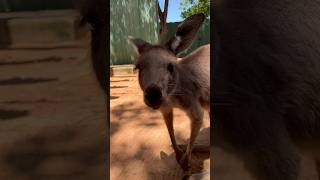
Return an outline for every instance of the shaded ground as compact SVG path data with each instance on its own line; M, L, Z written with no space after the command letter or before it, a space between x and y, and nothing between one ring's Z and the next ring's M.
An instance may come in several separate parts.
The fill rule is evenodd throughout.
M99 87L90 64L89 48L66 48L27 50L0 50L0 170L0 179L25 180L72 180L105 179L105 164L104 160L106 155L105 147L106 130L105 126L106 122L105 103L103 92Z
M134 179L157 179L162 180L181 179L183 172L177 164L175 160L175 156L171 147L169 137L163 120L159 112L151 110L144 105L142 98L142 93L138 85L137 77L133 76L124 76L120 77L112 77L110 84L111 98L110 102L111 108L111 127L110 131L111 147L111 180ZM194 173L205 172L209 169L211 163L213 171L211 178L219 180L254 180L245 169L242 162L236 157L217 147L212 149L213 163L208 160L208 154L194 154L192 164ZM188 139L189 128L189 122L183 111L175 110L175 125L178 142L182 143L186 143ZM301 174L300 180L318 180L314 162L307 157L303 157L302 161ZM198 140L198 143L208 143L209 128L209 120L207 115L206 117L204 127Z
M137 77L133 76L123 76L121 77L112 77L110 84L110 108L111 124L110 129L111 151L110 160L111 167L110 171L112 180L124 180L128 179L133 180L166 179L170 180L181 179L184 174L180 167L176 162L175 155L172 148L168 133L160 112L152 110L145 105L142 100L142 93L138 85ZM174 124L176 136L178 143L187 143L189 136L189 120L183 111L177 109L174 112ZM209 153L193 154L192 165L192 172L195 173L209 171L210 166ZM197 142L203 144L209 144L209 118L207 113L206 113L202 130Z

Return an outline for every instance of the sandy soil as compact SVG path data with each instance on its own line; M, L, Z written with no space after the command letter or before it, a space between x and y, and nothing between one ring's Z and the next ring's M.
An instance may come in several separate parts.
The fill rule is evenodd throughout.
M111 97L110 104L110 110L111 124L110 128L111 152L110 156L111 166L110 172L112 180L132 179L133 180L157 179L162 180L181 179L184 175L176 161L165 125L160 112L151 110L143 103L142 96L142 92L138 86L137 77L133 76L123 76L119 77L112 77L110 81L110 93ZM214 147L211 152L213 162L211 162L212 170L211 178L219 180L234 180L238 179L247 180L254 180L246 170L240 160L235 156L226 152L218 147ZM187 143L189 132L189 121L183 111L176 110L174 116L175 120L174 124L176 131L177 138L179 143ZM192 167L192 173L204 173L209 171L210 167L210 163L209 154L193 154ZM314 162L307 157L303 157L300 180L318 180ZM203 128L199 137L196 143L209 143L209 129L210 125L208 116L206 116L204 122Z
M104 96L97 83L92 71L86 48L62 48L64 49L30 50L0 50L0 179L27 180L71 180L104 179L106 170L105 162L107 138L105 124L106 120ZM135 180L164 179L180 179L184 175L180 167L176 162L167 131L160 113L149 109L144 105L136 76L111 77L110 89L111 93L110 126L110 143L111 149L110 158L111 164L110 173L110 179L114 180L129 179ZM234 156L217 148L211 153L215 159L211 164L214 170L212 178L222 180L232 180L239 179L248 180L252 179L248 174L240 161ZM186 143L189 135L189 121L183 111L175 110L175 121L176 135L179 143ZM192 173L208 172L210 165L209 154L193 154L192 165ZM304 157L301 172L301 180L318 180L313 160ZM197 142L202 144L209 143L209 119L206 113L203 127Z
M91 68L87 48L64 48L63 49L31 50L24 49L16 50L0 50L0 174L0 179L27 180L71 180L104 179L106 171L105 161L107 140L105 124L106 120L104 96L97 83ZM110 156L111 165L110 172L110 179L114 180L129 179L135 180L164 179L180 179L184 175L180 167L176 162L167 131L160 113L149 109L144 105L136 76L111 77L110 140L111 151ZM239 160L221 149L215 148L212 153L214 161L210 163L214 171L212 178L222 180L233 180L237 179L252 180ZM179 143L186 143L189 135L189 121L183 111L175 110L175 125L177 138ZM210 165L209 154L193 154L192 165L192 173L208 172ZM301 172L301 180L318 180L313 160L304 157ZM206 113L203 127L197 143L209 143L209 119Z
M160 112L152 110L143 103L142 97L142 93L138 85L136 76L123 76L121 77L112 77L110 84L110 93L111 97L110 104L110 114L111 118L110 127L110 145L111 149L110 160L111 167L110 171L112 180L127 180L125 179L135 180L164 179L173 180L182 178L184 174L181 168L176 162L175 155L172 148L168 133ZM190 133L189 128L190 122L185 113L178 109L174 111L174 124L176 136L178 143L186 144ZM209 152L206 154L193 154L192 165L192 173L208 172L210 168ZM202 130L197 142L201 144L209 144L209 118L207 113L206 113Z
M0 179L17 180L66 180L105 179L105 164L104 159L106 155L105 147L106 129L106 117L104 96L97 83L90 64L88 48L62 48L64 49L30 50L32 49L6 50L0 50L0 170Z

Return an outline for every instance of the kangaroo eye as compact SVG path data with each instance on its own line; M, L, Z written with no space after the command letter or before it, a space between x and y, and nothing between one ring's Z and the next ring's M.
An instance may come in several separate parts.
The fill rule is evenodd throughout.
M174 72L174 68L172 64L168 64L167 69L170 73L173 73Z

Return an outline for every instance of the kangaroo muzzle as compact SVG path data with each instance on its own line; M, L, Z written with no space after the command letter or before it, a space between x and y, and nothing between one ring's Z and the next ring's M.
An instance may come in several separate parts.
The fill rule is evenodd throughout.
M152 84L146 88L144 94L144 100L147 106L148 106L154 109L158 109L161 105L163 100L162 95L161 89L156 85L154 84Z

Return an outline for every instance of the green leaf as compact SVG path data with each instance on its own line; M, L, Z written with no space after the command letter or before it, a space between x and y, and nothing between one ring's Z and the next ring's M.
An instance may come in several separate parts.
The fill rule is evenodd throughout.
M210 17L210 0L181 0L180 5L180 9L182 10L181 15L182 18L186 18L194 14L201 13L205 13L203 14L207 17L206 18Z

